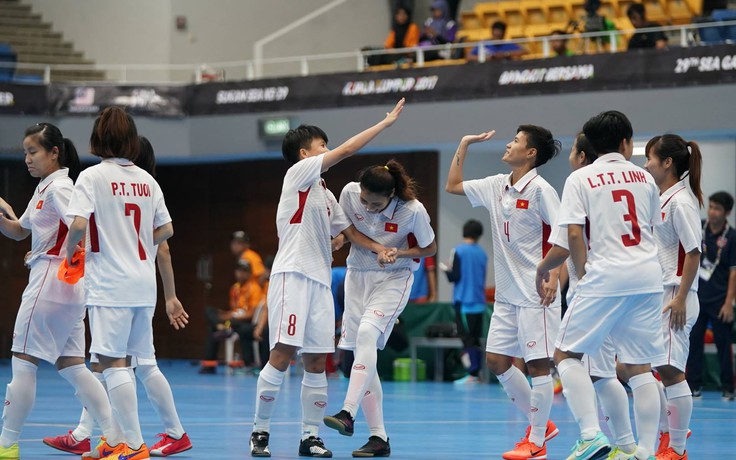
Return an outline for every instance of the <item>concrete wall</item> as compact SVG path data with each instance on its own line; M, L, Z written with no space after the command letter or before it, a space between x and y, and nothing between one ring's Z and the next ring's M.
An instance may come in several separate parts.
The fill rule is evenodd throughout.
M23 0L41 15L88 57L101 64L192 64L247 60L253 58L253 43L331 2L327 0L127 0ZM390 21L389 4L381 1L345 0L345 2L309 23L295 29L264 47L265 57L283 57L353 51L367 45L383 43ZM191 70L129 72L129 82L158 76L160 80L169 77L192 81ZM288 73L299 74L299 66L266 67L267 75ZM244 67L226 70L231 78L245 78ZM182 31L175 29L176 16L187 17L187 29ZM356 58L332 64L346 66L342 69L355 69ZM327 64L314 63L323 70L330 70ZM119 74L110 73L110 77L119 79Z

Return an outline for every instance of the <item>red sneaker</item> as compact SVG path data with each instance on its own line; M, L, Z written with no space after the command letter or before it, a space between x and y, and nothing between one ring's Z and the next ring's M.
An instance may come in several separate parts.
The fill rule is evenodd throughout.
M185 432L180 439L176 439L165 433L161 433L156 436L162 438L150 447L149 451L151 456L163 457L172 455L186 451L192 448L191 442L187 434Z
M74 438L72 429L70 430L67 435L62 435L54 437L49 437L43 438L43 443L50 447L73 454L81 455L87 452L91 451L91 445L89 437L80 441L79 441Z

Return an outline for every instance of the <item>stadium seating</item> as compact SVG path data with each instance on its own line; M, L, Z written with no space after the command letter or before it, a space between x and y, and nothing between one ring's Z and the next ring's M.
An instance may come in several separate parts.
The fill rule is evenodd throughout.
M0 68L0 82L7 82L12 80L15 69L15 64L17 59L15 54L9 45L5 43L0 43L0 63L4 64Z

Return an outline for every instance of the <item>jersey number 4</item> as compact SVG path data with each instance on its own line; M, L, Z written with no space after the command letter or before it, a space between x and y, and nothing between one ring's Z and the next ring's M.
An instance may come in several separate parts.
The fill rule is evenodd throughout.
M612 195L615 202L625 201L626 203L628 212L623 215L624 221L631 222L631 234L625 234L621 235L621 239L625 247L637 246L641 241L641 230L638 222L638 218L636 212L636 208L634 195L630 191L621 189L619 190L612 190Z

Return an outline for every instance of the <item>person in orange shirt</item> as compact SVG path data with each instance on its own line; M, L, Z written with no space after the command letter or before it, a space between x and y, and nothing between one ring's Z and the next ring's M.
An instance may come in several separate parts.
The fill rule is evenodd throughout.
M255 251L250 248L250 236L244 231L240 230L233 233L230 245L230 248L234 256L238 257L238 260L246 261L251 265L253 276L262 288L265 281L265 268L261 256Z
M256 325L258 308L265 303L265 293L253 274L252 266L246 261L238 260L234 273L236 281L230 289L228 310L223 310L212 307L208 307L206 312L211 332L208 337L205 357L205 361L213 361L217 360L218 339L229 337L232 333L238 333L242 359L246 367L254 366L255 361L252 343L254 339L254 329ZM202 366L199 373L216 373L215 368Z
M389 49L408 48L417 46L419 41L420 31L418 27L411 19L411 12L408 8L400 6L396 10L393 25L384 43L384 48ZM402 55L392 55L398 58Z

